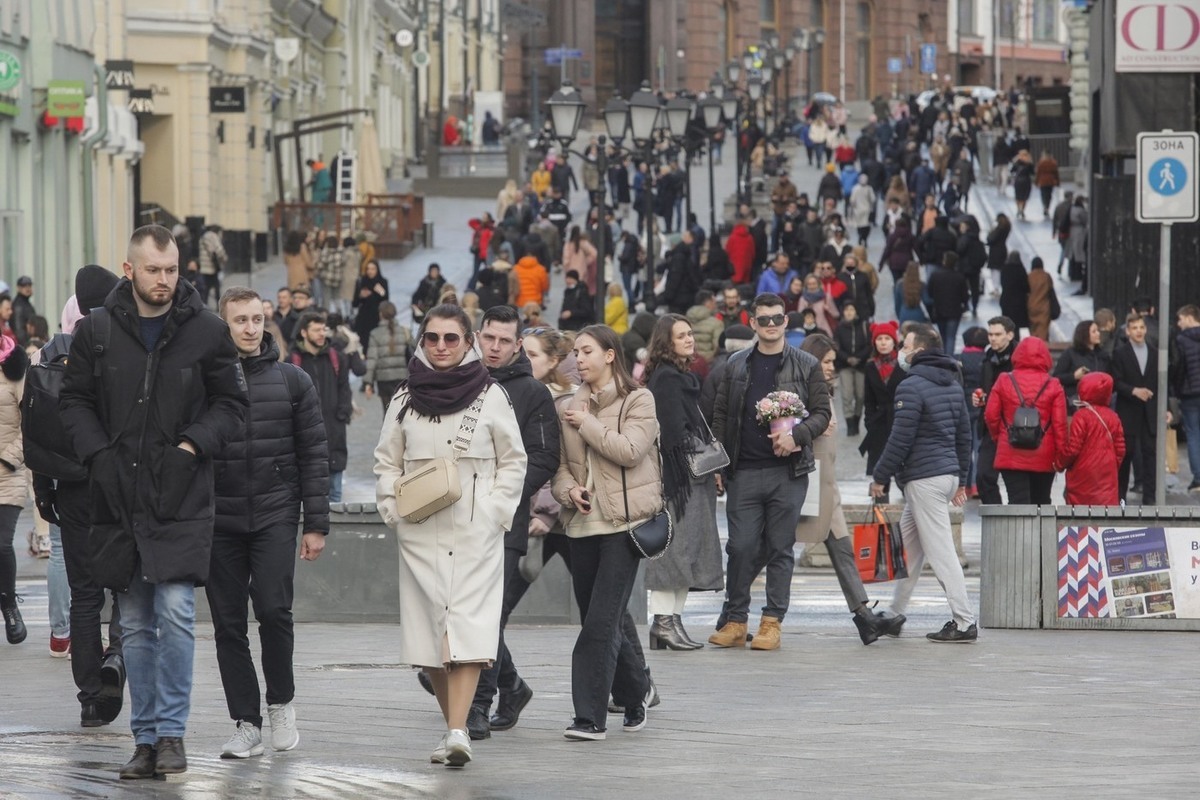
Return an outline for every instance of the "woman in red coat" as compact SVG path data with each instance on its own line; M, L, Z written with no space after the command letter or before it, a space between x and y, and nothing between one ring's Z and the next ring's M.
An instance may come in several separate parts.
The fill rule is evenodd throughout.
M733 272L732 280L735 285L745 284L750 282L755 253L754 239L745 222L739 221L734 227L726 242L725 247Z
M1060 469L1066 469L1066 502L1071 505L1115 506L1119 503L1118 480L1118 468L1124 458L1126 449L1122 424L1118 416L1110 407L1113 389L1113 378L1105 373L1093 372L1084 376L1079 383L1079 406L1071 420L1069 436L1061 454Z
M994 464L1003 476L1009 504L1049 505L1056 464L1067 440L1066 402L1062 385L1049 374L1053 363L1046 343L1040 339L1032 337L1019 342L1012 359L1014 370L1008 375L1002 375L996 380L985 409L985 422L997 448ZM1043 433L1041 442L1036 449L1015 448L1009 443L1008 431L1016 411L1021 405L1037 408Z

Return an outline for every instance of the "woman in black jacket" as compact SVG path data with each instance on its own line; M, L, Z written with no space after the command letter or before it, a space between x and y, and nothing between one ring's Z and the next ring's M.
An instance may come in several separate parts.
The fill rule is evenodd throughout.
M873 354L866 364L864 404L864 417L866 433L859 447L860 454L866 455L866 474L871 475L885 447L891 432L893 417L893 404L896 388L906 374L897 365L898 330L895 322L872 324L871 331Z
M1000 272L1007 258L1008 252L1006 241L1011 231L1011 222L1005 214L1001 213L996 216L995 225L986 238L988 250L987 265L988 269L992 271L991 276L993 287L993 296L998 297L1000 289Z
M959 258L958 269L967 279L970 287L972 312L977 316L979 300L982 293L981 281L983 270L988 263L988 253L980 237L979 223L974 216L967 216L958 227L960 232L956 248L956 252Z
M364 351L368 350L370 333L379 325L379 307L382 302L389 299L388 280L381 275L379 261L372 259L366 263L363 274L356 283L352 305L357 310L353 327L364 347ZM433 276L433 270L431 266L428 278Z
M681 314L668 314L658 320L650 337L646 385L655 398L663 462L662 481L676 531L673 543L662 558L647 563L645 578L650 593L649 608L654 620L649 632L650 649L693 650L704 646L690 639L680 619L689 591L718 591L724 587L720 541L716 525L716 487L713 475L691 476L687 460L697 438L706 443L711 437L699 406L700 381L689 368L695 357L694 337L691 323Z
M1079 321L1075 329L1071 347L1060 354L1052 374L1062 384L1067 401L1067 412L1069 416L1075 412L1078 399L1078 385L1083 376L1091 372L1100 372L1111 373L1109 358L1100 346L1101 337L1099 328L1094 320Z
M1000 283L1001 289L1000 306L1002 315L1006 316L1012 320L1018 329L1029 327L1028 301L1029 287L1028 276L1019 253L1014 251L1008 255L1001 273Z

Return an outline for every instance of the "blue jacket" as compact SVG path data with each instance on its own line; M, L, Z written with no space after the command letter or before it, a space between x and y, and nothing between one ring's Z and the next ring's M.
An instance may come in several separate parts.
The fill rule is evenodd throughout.
M799 277L795 270L789 269L781 279L773 269L768 268L764 270L759 279L757 286L757 294L768 293L773 293L782 296L786 293L793 278Z
M874 482L885 486L893 477L902 485L912 480L956 474L960 486L965 486L971 457L971 439L969 413L959 379L959 365L953 358L940 352L922 351L916 355L908 377L897 386L894 405L894 420L890 437L873 473Z

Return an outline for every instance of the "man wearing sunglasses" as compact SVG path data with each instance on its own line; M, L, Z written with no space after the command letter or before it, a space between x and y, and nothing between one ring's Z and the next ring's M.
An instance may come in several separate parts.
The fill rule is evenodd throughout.
M771 292L758 295L750 306L751 325L757 337L757 345L731 356L717 393L712 429L730 456L730 465L717 481L728 486L727 512L729 529L726 598L718 631L708 640L717 647L743 647L746 641L751 587L761 569L766 566L766 604L751 648L772 651L780 646L780 626L789 605L794 556L795 530L808 487L808 476L815 468L811 442L827 428L831 417L829 390L816 358L785 344L786 320L783 298ZM778 390L795 392L809 413L790 430L774 433L756 421L755 405L769 393Z

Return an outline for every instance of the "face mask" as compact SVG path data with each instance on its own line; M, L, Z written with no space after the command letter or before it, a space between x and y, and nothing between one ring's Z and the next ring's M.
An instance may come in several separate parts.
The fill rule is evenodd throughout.
M908 372L912 366L905 351L902 350L897 353L897 365L902 371Z

